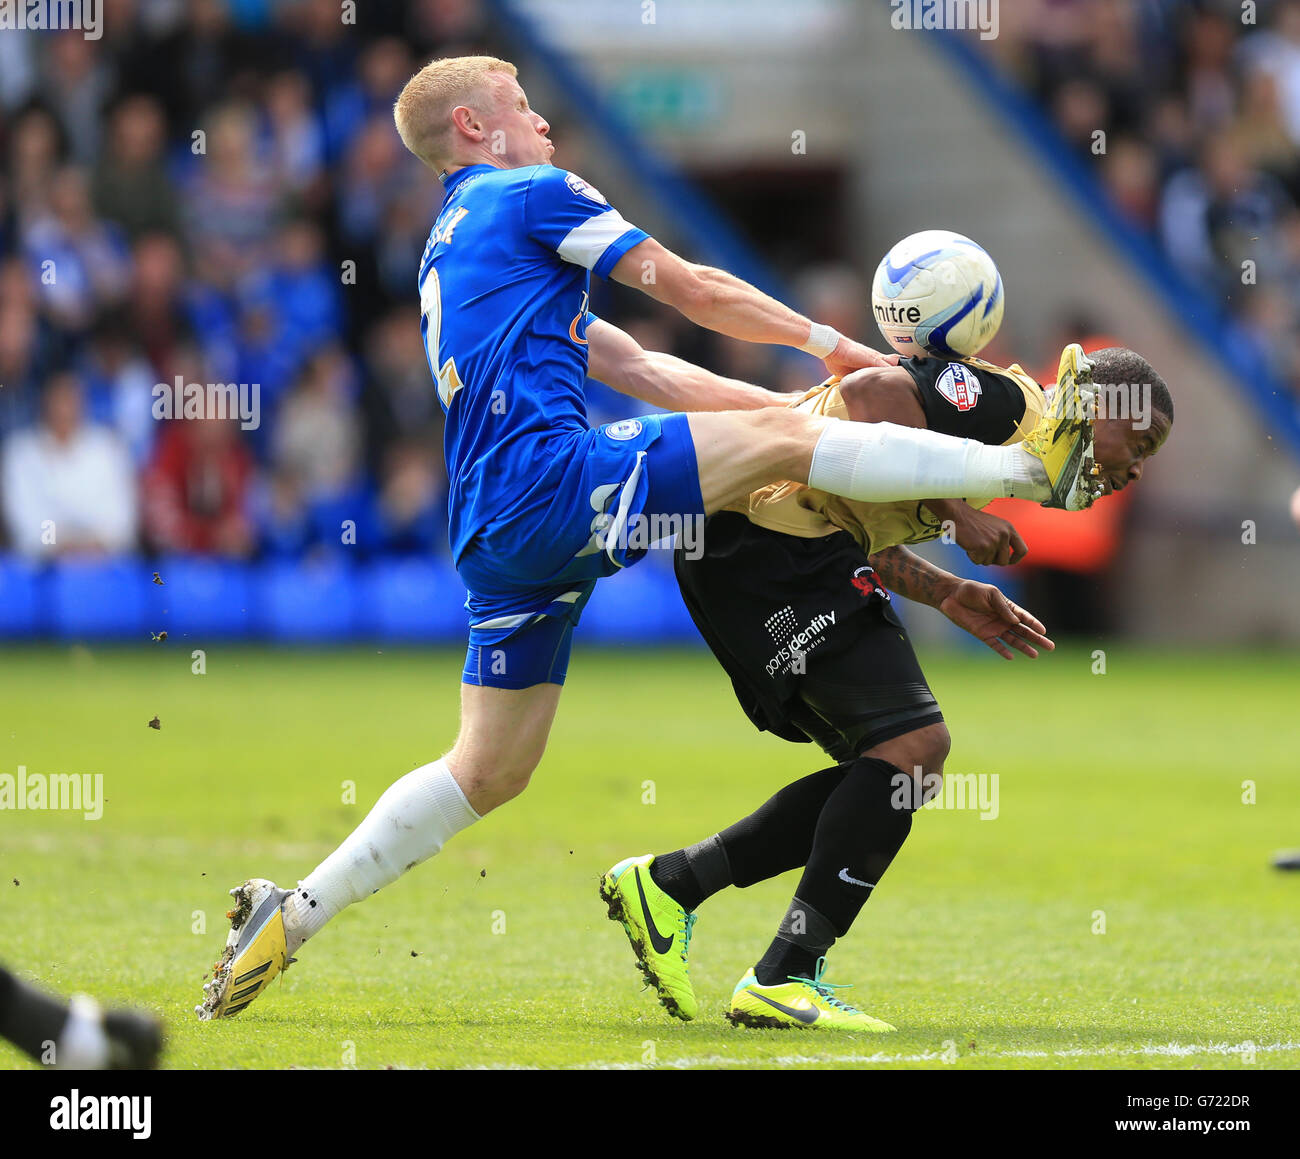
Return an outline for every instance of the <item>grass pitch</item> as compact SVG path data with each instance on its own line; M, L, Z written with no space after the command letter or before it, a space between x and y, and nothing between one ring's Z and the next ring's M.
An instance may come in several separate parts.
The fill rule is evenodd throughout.
M1153 654L1124 646L1108 652L1106 676L1079 650L1008 664L984 653L932 659L926 668L955 736L949 771L1000 775L997 819L970 810L926 811L853 932L831 955L830 980L857 984L846 996L901 1029L882 1037L733 1029L722 1017L734 983L766 946L798 875L714 897L702 909L691 961L702 1017L689 1025L669 1020L641 985L622 931L604 918L597 877L618 858L699 840L754 808L783 783L828 764L819 752L753 732L708 654L603 653L579 646L548 754L527 794L456 839L442 855L333 922L273 989L234 1021L199 1025L190 1012L225 936L226 889L249 875L294 882L330 851L396 776L439 755L455 733L460 652L278 652L210 648L206 675L192 675L189 649L165 645L129 651L7 650L0 665L0 774L103 774L105 805L100 821L65 812L0 812L0 961L43 985L151 1007L168 1021L170 1067L697 1067L1224 1068L1300 1066L1300 1010L1294 986L1300 877L1268 869L1271 851L1300 841L1293 717L1300 660L1272 655ZM29 1065L0 1044L0 1067Z

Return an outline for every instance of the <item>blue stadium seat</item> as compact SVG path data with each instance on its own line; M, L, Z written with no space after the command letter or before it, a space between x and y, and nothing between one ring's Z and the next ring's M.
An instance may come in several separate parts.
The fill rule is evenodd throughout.
M22 638L34 636L45 628L41 595L43 590L41 573L38 567L24 560L8 557L0 557L0 638Z
M262 595L262 628L267 637L274 640L326 644L347 642L353 638L356 629L358 585L350 562L333 559L327 561L275 562L258 569L253 579Z
M158 562L156 567L165 585L159 589L164 616L152 630L167 629L170 638L244 638L255 633L259 626L249 566L243 563L204 557L172 557Z
M162 589L151 584L152 566L139 559L104 560L63 560L54 565L48 578L52 629L55 636L65 639L146 638L151 624L157 631L162 625Z
M463 643L467 637L468 615L464 608L466 590L449 562L438 559L413 558L376 563L364 570L360 583L359 606L360 631L387 640L441 641Z

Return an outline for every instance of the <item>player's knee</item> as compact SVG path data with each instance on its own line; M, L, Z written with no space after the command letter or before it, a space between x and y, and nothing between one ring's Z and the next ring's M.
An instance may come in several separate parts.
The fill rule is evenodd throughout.
M456 770L458 782L472 806L481 815L519 796L528 787L536 762L532 764L499 764L487 766L470 765Z
M492 795L498 799L498 803L503 803L522 794L527 787L531 780L533 768L525 770L521 769L506 770L493 778L491 785L493 791Z
M921 805L932 798L941 790L944 764L951 748L951 736L945 724L939 722L901 735L876 745L864 752L863 756L887 761L911 779L910 791L913 799Z
M485 808L493 808L520 795L527 787L542 755L542 749L534 747L518 748L513 751L503 751L493 746L468 746L459 743L448 756L447 760L464 792L481 814Z
M920 731L927 734L922 740L923 752L922 766L927 772L932 771L938 776L942 776L944 765L951 750L951 737L946 725L939 723Z

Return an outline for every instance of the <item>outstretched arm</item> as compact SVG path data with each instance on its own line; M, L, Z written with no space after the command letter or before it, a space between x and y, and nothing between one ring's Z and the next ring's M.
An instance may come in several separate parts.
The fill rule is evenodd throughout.
M812 321L726 271L685 261L650 237L628 250L613 267L610 276L621 283L641 290L654 299L671 306L694 323L727 336L752 342L790 346L821 357L832 374L845 374L862 367L896 364L897 356L885 356Z
M1037 647L1052 651L1056 645L1045 634L1045 626L1029 613L1012 603L994 586L956 577L899 545L874 554L868 558L885 586L907 598L936 608L956 624L973 635L1006 659L1013 659L1012 648L1031 658L1038 657Z
M601 319L595 319L587 327L589 375L619 391L656 406L680 412L748 410L789 404L791 396L718 375L669 354L645 350L630 334Z

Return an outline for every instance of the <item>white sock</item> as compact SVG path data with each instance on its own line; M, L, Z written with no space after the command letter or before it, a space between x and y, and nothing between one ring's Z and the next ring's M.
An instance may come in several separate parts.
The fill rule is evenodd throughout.
M71 998L68 1017L55 1045L54 1062L55 1069L96 1070L107 1068L110 1056L110 1044L102 1020L102 1013L97 1003L86 996L76 995Z
M988 499L1008 496L1042 500L1051 493L1040 463L1017 446L999 447L929 431L884 423L865 423L836 420L828 423L814 450L808 481L812 487L864 502L888 502L911 499L942 498Z
M304 879L285 903L285 924L289 955L345 907L376 892L418 864L437 854L450 838L481 818L471 807L445 762L441 759L411 771L389 787L358 826L337 849Z

